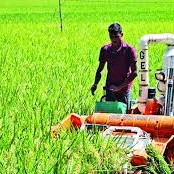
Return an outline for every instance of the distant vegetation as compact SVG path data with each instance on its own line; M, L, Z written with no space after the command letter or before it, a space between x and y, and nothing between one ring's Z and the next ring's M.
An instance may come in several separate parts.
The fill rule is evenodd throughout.
M97 170L101 168L108 170L112 169L120 171L121 160L118 166L114 166L114 157L121 158L123 152L115 153L111 154L110 149L102 150L104 141L96 145L96 141L92 140L87 136L79 135L75 133L71 135L64 135L62 138L54 141L50 135L51 126L57 123L69 113L74 112L81 114L88 114L93 112L95 101L99 99L102 94L102 87L105 81L104 73L95 97L91 96L89 88L93 82L95 73L98 63L98 58L100 47L104 44L109 42L107 30L108 25L114 22L118 22L123 25L124 39L136 48L138 55L139 47L139 38L145 34L156 33L174 33L174 29L173 25L174 21L174 4L172 0L164 1L160 0L156 1L110 0L106 1L102 0L66 0L62 1L63 28L63 32L60 32L60 26L57 0L10 0L6 1L0 0L0 95L0 168L2 173L35 173L39 174L58 173L72 173L76 170L79 173L89 173L89 170ZM162 67L162 56L165 49L165 45L150 45L149 54L149 58L151 81L151 85L155 86L154 71ZM133 98L138 97L138 77L133 84ZM103 158L111 162L109 167L104 164ZM95 166L95 161L99 164ZM116 149L112 149L114 153Z

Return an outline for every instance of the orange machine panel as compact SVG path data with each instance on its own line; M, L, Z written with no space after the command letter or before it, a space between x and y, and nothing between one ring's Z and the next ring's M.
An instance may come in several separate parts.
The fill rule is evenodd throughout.
M151 136L164 137L166 138L169 137L174 134L174 117L157 115L147 115L123 114L113 114L99 113L95 113L92 115L87 117L86 122L90 123L101 124L105 124L115 126L133 126L138 127L149 133L151 133Z

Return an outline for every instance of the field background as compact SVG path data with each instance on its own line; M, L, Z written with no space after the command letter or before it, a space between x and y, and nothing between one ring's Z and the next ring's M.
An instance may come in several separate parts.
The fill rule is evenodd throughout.
M66 0L62 1L63 32L60 31L60 25L57 0L8 0L6 1L0 0L0 114L0 163L1 173L73 173L74 159L82 163L82 157L75 157L70 153L80 146L81 140L85 141L83 137L75 139L73 136L65 134L62 139L55 141L51 139L50 132L51 126L57 123L69 113L74 112L81 114L89 114L93 112L95 101L99 100L102 94L102 90L105 80L106 68L94 98L90 93L90 87L93 83L96 69L98 65L98 58L100 47L109 42L107 28L111 23L116 22L122 24L124 35L123 39L135 47L138 55L139 51L139 40L144 34L163 33L174 33L174 4L173 0L148 0L144 1L126 0ZM159 45L150 45L149 54L151 85L155 86L155 81L153 73L158 69L162 67L162 59L166 46L158 44ZM133 98L138 97L138 77L133 84ZM75 171L78 173L84 173L87 168L85 162ZM69 157L65 156L65 152L70 152Z

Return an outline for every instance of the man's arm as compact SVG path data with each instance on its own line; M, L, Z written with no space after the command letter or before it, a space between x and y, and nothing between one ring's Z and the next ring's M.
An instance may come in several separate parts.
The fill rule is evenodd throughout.
M101 78L103 69L104 69L105 63L106 62L101 62L100 60L98 68L96 72L94 84L96 84L96 86L99 82Z
M91 92L93 96L94 94L94 93L97 88L97 86L101 78L102 74L102 72L104 68L106 62L104 54L104 50L102 48L100 51L99 61L99 65L98 68L96 72L94 83L91 88Z
M91 86L91 92L93 96L94 94L94 93L97 88L97 86L101 78L103 69L104 69L105 63L106 62L101 62L100 61L99 66L96 73L95 78L94 84Z

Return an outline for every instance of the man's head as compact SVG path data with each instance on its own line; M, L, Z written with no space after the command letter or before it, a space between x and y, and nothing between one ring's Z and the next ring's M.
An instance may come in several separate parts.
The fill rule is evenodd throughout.
M109 36L112 43L113 44L118 44L120 42L122 35L123 37L122 29L121 25L117 23L115 23L111 24L108 28Z

